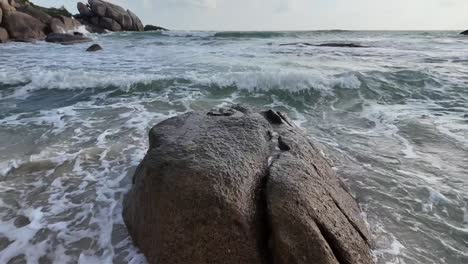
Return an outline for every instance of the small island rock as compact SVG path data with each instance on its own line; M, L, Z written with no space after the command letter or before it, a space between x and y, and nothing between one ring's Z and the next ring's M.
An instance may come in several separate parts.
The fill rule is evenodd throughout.
M93 52L101 50L103 50L103 48L98 44L94 44L92 45L85 51L89 52Z

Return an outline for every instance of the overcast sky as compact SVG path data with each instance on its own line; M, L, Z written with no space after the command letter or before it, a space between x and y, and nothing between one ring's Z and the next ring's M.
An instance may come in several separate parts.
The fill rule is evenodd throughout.
M116 3L135 12L142 19L143 23L163 26L172 29L211 30L305 30L328 29L397 30L441 30L452 29L457 30L468 29L468 0L111 0ZM73 13L77 13L75 0L31 0L36 3L48 6L53 5L57 6L64 5Z

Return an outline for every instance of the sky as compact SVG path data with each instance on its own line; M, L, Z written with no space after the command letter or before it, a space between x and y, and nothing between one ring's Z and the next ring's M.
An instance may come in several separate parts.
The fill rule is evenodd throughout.
M336 29L359 30L457 30L468 29L468 0L109 0L133 11L140 17L144 24L154 24L172 29L189 30L318 30ZM77 12L75 0L31 0L35 3L46 6L58 6L65 5L72 14Z

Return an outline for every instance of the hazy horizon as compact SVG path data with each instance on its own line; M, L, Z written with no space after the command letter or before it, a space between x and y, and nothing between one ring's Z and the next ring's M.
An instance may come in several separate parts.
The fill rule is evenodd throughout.
M397 31L440 30L463 30L468 28L468 18L465 14L468 10L468 1L462 0L396 0L391 2L380 0L326 0L241 0L235 1L217 0L112 0L110 2L118 4L135 12L142 20L144 24L153 24L176 30L263 31L296 31L319 30L393 30ZM56 0L32 0L32 2L46 6L59 6L63 5L73 14L77 13L76 4L77 0L66 1Z

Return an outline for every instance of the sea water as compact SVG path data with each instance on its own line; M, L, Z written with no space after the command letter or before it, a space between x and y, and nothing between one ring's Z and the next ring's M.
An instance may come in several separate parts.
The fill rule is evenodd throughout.
M381 32L325 31L303 32L191 32L173 31L161 33L117 33L89 36L105 50L94 53L84 52L90 44L63 46L43 42L1 44L0 50L0 263L145 263L144 257L131 242L121 216L123 195L130 189L133 172L148 148L147 134L151 127L164 119L190 111L205 111L217 106L239 103L286 112L309 136L324 148L324 154L333 161L337 173L352 190L377 241L374 253L378 263L468 264L468 39L453 32ZM364 46L360 48L314 46L326 43L352 43Z

